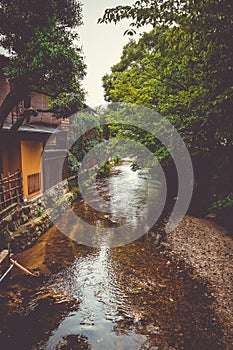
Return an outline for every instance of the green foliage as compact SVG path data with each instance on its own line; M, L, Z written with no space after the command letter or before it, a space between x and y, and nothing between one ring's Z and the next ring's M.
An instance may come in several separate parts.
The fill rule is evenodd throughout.
M167 116L184 138L188 145L191 145L194 150L197 146L203 149L210 146L210 142L214 142L211 146L214 147L223 143L228 134L228 144L233 136L229 129L229 124L233 124L230 116L231 86L227 86L227 82L222 77L218 78L217 72L227 71L230 59L227 55L231 57L230 49L226 54L225 63L216 61L217 49L216 45L208 43L203 37L201 41L194 42L195 36L176 26L168 28L163 26L155 29L149 33L145 33L138 43L130 41L124 48L121 61L116 65L112 67L112 73L103 78L106 100L115 102L120 101L141 104L155 109L162 114ZM224 113L227 123L223 124L217 121L222 117L220 113Z
M209 209L209 211L220 211L227 208L233 208L233 193L231 193L223 199L213 202Z
M233 225L233 219L232 221L233 211L233 194L231 191L231 193L226 196L226 197L216 201L212 203L212 204L208 209L208 211L212 213L213 211L216 215L216 219L219 223L224 225L225 227L229 229L229 234L233 237L232 229Z
M157 121L155 112L151 113L151 110L132 103L128 104L120 103L122 104L113 104L108 104L108 108L104 108L103 111L99 110L100 118L105 118L105 122L108 124L109 136L111 138L111 142L107 143L106 148L108 148L109 154L119 154L122 158L126 157L130 157L136 161L139 156L141 166L150 167L157 165L157 160L161 161L165 159L164 165L170 161L170 153L158 140L155 134L163 135L166 139L170 139L170 145L173 149L173 135L170 135L171 129L166 127L167 121L164 117L160 122L160 117ZM147 149L156 155L152 162L152 159L148 160ZM146 131L148 128L150 124L152 133ZM136 118L138 126L133 125ZM128 142L121 142L126 139Z
M205 29L206 33L212 33L214 27L218 31L229 29L232 19L232 0L224 0L220 1L216 0L191 1L183 0L171 1L173 0L137 0L132 6L126 5L120 5L113 8L109 8L105 10L103 17L99 19L99 23L107 23L112 22L116 23L126 18L132 19L129 32L132 32L133 28L137 28L146 25L151 25L155 27L159 25L174 25L174 23L187 28L195 28L195 30Z
M79 163L92 147L96 146L102 139L103 129L100 125L100 123L96 115L91 113L79 112L76 116L72 117L72 123L70 126L70 131L71 137L74 141L69 157L69 162L73 162L73 166L74 170L79 167ZM77 140L76 134L78 130L81 136Z
M38 208L36 210L36 214L38 217L42 216L42 215L45 211L45 207L43 206L38 206Z
M101 142L103 133L103 129L100 125L99 118L94 114L86 112L78 112L74 117L73 115L70 125L70 137L74 142L72 146L68 155L69 173L70 171L71 178L69 181L69 188L74 194L74 200L80 197L79 183L78 178L80 167L82 161L85 156L90 150ZM87 172L86 177L86 182L81 184L84 187L88 187L91 180L95 171L96 164L90 164L90 168L83 170ZM77 140L77 131L80 136L79 136Z
M120 159L121 159L119 155L116 155L112 157L112 162L115 166L116 165L120 163Z
M106 162L104 162L99 169L98 174L98 176L99 178L106 177L110 176L111 172L112 164L108 161Z
M222 145L232 146L232 120L231 116L233 93L232 87L233 73L232 64L233 60L232 41L233 34L232 25L232 2L228 0L218 1L170 1L138 0L131 6L119 6L115 8L106 10L104 16L99 22L117 22L125 18L133 19L132 26L139 27L148 23L153 23L155 28L150 33L145 33L138 42L130 41L124 48L120 63L112 67L112 73L103 78L106 100L116 102L120 101L136 103L155 108L159 112L167 116L176 127L194 152L198 149L213 149Z
M71 176L75 176L79 173L78 172L80 166L80 162L78 161L79 155L76 155L75 152L78 152L73 149L72 151L68 153L68 161L70 174Z
M74 185L74 183L70 182L69 185L69 189L72 194L72 196L68 198L68 200L71 204L72 203L76 201L81 198L81 195L79 187Z
M0 0L0 16L1 44L4 48L18 54L24 51L24 47L32 40L35 39L35 33L37 32L49 30L52 28L56 28L65 32L67 27L67 31L82 23L81 10L80 2L72 0L40 0L40 3L36 0Z
M217 198L222 198L222 194L232 192L231 180L232 176L233 130L232 108L233 104L233 69L232 65L233 59L232 41L233 37L233 3L229 0L179 1L161 0L138 0L131 6L119 6L115 8L106 10L103 17L99 22L118 22L125 18L132 18L131 28L134 29L150 23L154 28L148 33L144 33L138 41L130 39L128 44L124 47L122 56L120 61L112 67L111 74L103 76L103 84L105 91L105 99L110 102L124 102L144 105L159 112L173 124L184 140L193 157L196 179L196 187L205 189L198 192L203 196L210 196L207 202ZM170 164L169 152L149 134L138 133L131 129L131 134L154 152L159 160ZM130 134L125 128L120 126L114 132L120 135ZM160 134L165 132L163 123L158 123L157 127ZM200 167L204 164L206 170L204 175ZM172 144L172 135L169 136Z
M75 28L82 23L81 6L78 1L70 0L43 0L39 2L34 0L26 0L22 1L16 0L0 0L0 45L10 53L9 62L5 69L9 81L16 86L19 82L23 82L25 87L25 91L38 91L47 94L51 97L51 108L57 116L68 116L83 105L84 94L80 82L85 73L85 66L80 49L74 45L74 39L78 39L75 33Z

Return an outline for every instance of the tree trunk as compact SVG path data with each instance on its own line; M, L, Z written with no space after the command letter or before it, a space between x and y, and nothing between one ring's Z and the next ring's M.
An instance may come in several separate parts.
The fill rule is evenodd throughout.
M17 84L17 87L16 85L12 86L11 90L5 98L0 107L0 131L2 130L4 123L6 119L9 114L18 103L27 97L28 93L28 91L27 86L26 88L24 84Z

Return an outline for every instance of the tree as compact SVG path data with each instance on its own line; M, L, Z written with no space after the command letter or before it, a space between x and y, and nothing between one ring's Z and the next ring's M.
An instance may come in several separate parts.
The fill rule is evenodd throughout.
M179 109L186 108L186 116L192 117L194 109L200 109L195 115L206 119L206 123L201 121L201 126L211 123L211 129L216 128L217 120L223 113L228 121L231 122L231 110L233 94L232 82L233 78L233 71L232 67L233 57L232 45L233 35L233 8L231 0L211 0L199 1L193 0L189 1L181 0L176 1L164 0L138 0L131 6L119 6L105 11L103 18L99 19L99 22L117 22L125 18L132 18L131 28L142 26L146 24L152 24L155 29L151 34L145 35L138 45L132 42L126 46L120 63L112 68L111 79L104 77L104 82L107 100L116 100L124 95L124 99L133 99L139 103L145 103L153 106L157 105L160 112L168 112L166 106L170 96L173 108L169 112L177 114L182 118ZM226 136L224 131L219 139L223 140ZM187 107L191 100L193 109ZM161 97L165 96L163 108ZM111 88L111 97L107 95ZM131 91L127 90L127 86L131 87ZM129 76L135 78L130 81Z
M149 33L145 33L138 42L132 40L125 46L120 62L112 67L112 73L103 78L106 100L111 101L118 101L139 103L154 108L168 118L178 130L184 139L192 155L196 172L196 180L204 184L201 188L209 189L213 197L222 198L232 191L231 181L223 181L222 178L229 179L232 175L233 127L232 112L233 90L232 84L233 76L232 64L233 60L232 41L233 37L232 22L232 2L227 0L217 1L163 1L139 0L131 7L122 6L107 10L100 22L116 22L127 17L132 18L132 29L152 22L154 29Z
M4 121L9 113L17 103L26 98L33 91L47 94L50 98L51 102L51 107L50 111L54 112L57 116L66 116L70 114L74 111L74 107L81 107L84 97L84 93L81 87L80 81L83 77L85 73L85 66L80 49L74 45L74 39L78 39L74 29L82 23L81 4L75 0L42 0L39 2L35 0L0 0L0 44L9 54L6 65L4 70L11 87L10 91L0 107L0 128L2 128Z
M99 23L105 23L112 22L116 23L126 18L131 18L132 20L130 27L135 28L141 27L145 25L151 25L154 27L162 25L174 25L174 23L183 27L184 28L191 28L196 31L205 30L206 33L212 33L214 28L220 31L227 29L228 31L232 20L232 4L231 0L192 0L188 1L184 0L179 0L175 1L169 0L138 0L131 6L128 5L124 6L121 5L114 8L110 8L105 10L103 17L98 20ZM206 23L206 27L202 25Z
M211 137L210 132L216 132L216 125L212 125L219 116L221 110L225 109L224 117L229 122L221 125L222 130L214 140L220 144L225 140L231 121L230 110L226 111L231 88L223 77L216 78L218 72L226 70L229 63L229 57L225 56L225 62L218 59L220 51L215 44L204 40L195 41L193 36L177 26L169 27L162 26L155 29L149 33L145 33L138 43L131 40L123 50L123 54L120 62L112 67L112 73L103 78L106 100L115 102L120 101L142 104L154 108L161 113L168 116L183 135L189 145L196 146L200 148L210 147Z

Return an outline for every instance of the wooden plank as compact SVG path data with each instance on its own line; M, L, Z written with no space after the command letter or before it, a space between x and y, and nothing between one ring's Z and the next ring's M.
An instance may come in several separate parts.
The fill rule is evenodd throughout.
M0 253L0 265L4 260L7 256L8 256L9 252L6 248L4 251L3 249Z
M37 273L33 273L24 267L15 260L14 260L10 258L10 262L21 270L26 274L34 277L38 277L40 275Z

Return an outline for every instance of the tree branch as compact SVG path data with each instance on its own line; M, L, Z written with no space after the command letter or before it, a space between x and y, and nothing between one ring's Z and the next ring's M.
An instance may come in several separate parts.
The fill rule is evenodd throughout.
M28 125L30 121L30 117L32 116L36 117L38 115L38 111L31 107L27 109L21 114L21 118L17 120L15 124L13 125L12 126L10 130L12 132L16 132L23 123L25 119L26 120Z
M21 88L21 92L19 89L12 89L5 98L0 107L0 131L2 130L4 123L6 119L9 114L18 103L24 99L27 95L27 89L23 88Z

